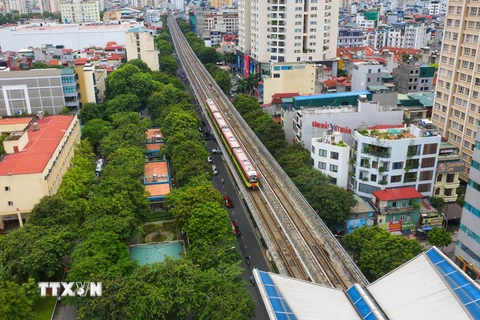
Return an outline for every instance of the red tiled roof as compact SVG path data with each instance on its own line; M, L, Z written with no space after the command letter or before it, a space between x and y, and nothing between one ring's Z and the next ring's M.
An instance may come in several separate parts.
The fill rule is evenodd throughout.
M18 118L0 118L0 125L4 125L27 124L32 120L32 117L20 117Z
M107 60L121 60L123 57L123 55L117 54L113 54L113 55L107 58Z
M281 99L284 98L291 98L295 96L299 96L299 95L298 91L297 93L276 93L273 95L272 96L272 103L276 104L281 103Z
M406 187L404 188L396 188L383 190L379 190L375 191L371 194L381 201L398 200L406 199L421 198L424 196L412 187Z
M118 44L114 41L109 41L111 42L107 42L106 47L111 46L117 45Z
M83 65L87 63L88 62L87 58L76 58L74 64L77 65Z
M112 46L107 46L105 47L105 51L114 50L120 50L124 49L124 46L120 45L110 45Z
M62 49L62 53L66 53L73 52L73 49Z
M29 141L23 150L17 153L6 155L4 159L0 164L0 176L5 176L10 174L14 175L39 173L43 171L64 135L66 131L74 119L74 116L64 115L55 115L36 120L39 126L39 131L33 131L33 125L27 131Z
M59 65L59 62L61 62L57 59L52 59L49 61L49 65L53 66L54 65Z
M170 184L166 183L162 183L164 184L158 184L146 185L145 187L146 193L147 191L150 197L160 196L164 196L170 193Z

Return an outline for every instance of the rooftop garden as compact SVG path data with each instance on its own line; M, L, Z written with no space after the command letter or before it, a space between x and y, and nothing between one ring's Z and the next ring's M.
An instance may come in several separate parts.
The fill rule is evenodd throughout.
M412 135L409 130L403 129L390 129L386 130L357 130L357 132L363 136L370 137L378 139L391 140L406 139L410 138L414 138L416 137Z
M332 142L331 145L342 147L348 147L348 145L341 140L338 142Z

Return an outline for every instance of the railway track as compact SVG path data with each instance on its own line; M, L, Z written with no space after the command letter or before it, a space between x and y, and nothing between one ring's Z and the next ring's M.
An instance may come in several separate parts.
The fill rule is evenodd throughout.
M307 219L299 206L288 193L288 187L272 169L266 157L262 156L254 142L248 135L236 119L229 106L222 98L222 94L217 91L218 87L211 84L211 78L196 57L183 36L174 19L170 16L169 20L170 30L179 57L189 78L190 82L202 105L207 98L214 100L215 104L221 109L227 119L230 126L242 144L244 148L255 162L260 182L260 190L250 190L247 196L251 199L260 220L256 222L263 227L262 237L269 239L269 250L274 252L273 256L278 258L276 262L282 272L297 278L311 281L333 287L347 289L352 283L352 276L344 273L345 268L338 268L338 264L334 263L329 252L325 247L317 227L311 225L311 220Z

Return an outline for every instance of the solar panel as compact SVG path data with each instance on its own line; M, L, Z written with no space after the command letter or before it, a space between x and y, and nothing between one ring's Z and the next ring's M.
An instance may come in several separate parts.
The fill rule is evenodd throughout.
M354 306L360 314L362 316L362 320L363 319L373 320L377 318L373 314L371 309L358 291L356 287L353 286L346 290L346 292L348 296L351 300Z

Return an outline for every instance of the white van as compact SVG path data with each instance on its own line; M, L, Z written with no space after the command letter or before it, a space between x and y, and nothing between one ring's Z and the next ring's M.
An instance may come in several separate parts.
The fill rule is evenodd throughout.
M218 175L218 170L216 166L217 165L212 165L213 176L214 175Z

